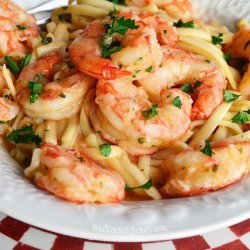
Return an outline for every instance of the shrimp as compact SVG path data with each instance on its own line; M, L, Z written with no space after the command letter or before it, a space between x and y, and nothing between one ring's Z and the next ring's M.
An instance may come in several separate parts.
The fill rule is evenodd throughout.
M52 53L39 59L35 62L25 67L23 71L22 71L16 84L18 92L17 93L17 99L24 111L29 117L56 120L67 118L71 116L79 111L85 94L89 86L94 83L94 79L83 74L83 73L73 70L63 74L59 80L51 81L55 72L57 65L61 63L62 61L58 53ZM36 81L41 82L43 87L41 92L37 99L34 103L30 103L30 99L31 91L28 86L28 82Z
M177 85L181 85L187 82L191 83L193 86L194 92L192 96L194 100L194 104L191 113L191 120L200 119L207 119L223 100L223 90L226 88L227 82L217 65L211 61L207 61L205 57L193 54L190 52L180 49L167 46L162 46L164 53L164 58L162 66L157 70L153 69L151 74L148 74L147 78L137 79L154 100L159 95L162 89L171 88Z
M250 28L248 27L244 27L241 29L235 34L231 43L224 46L223 49L226 53L230 53L231 54L233 58L246 59L250 62ZM250 64L249 64L247 69L242 80L239 84L239 91L245 95L250 95Z
M157 7L165 11L171 17L175 19L181 19L185 21L190 20L193 18L193 10L191 2L188 0L125 0L126 4L129 5L141 7L144 7L149 5L156 4Z
M117 16L127 18L134 20L139 27L136 29L129 29L125 36L117 35L116 39L119 39L122 49L118 52L111 55L111 59L101 57L101 50L99 44L106 32L104 25L100 21L96 21L89 24L82 34L74 40L69 49L71 59L78 69L83 72L98 79L102 78L111 80L125 76L132 76L137 72L141 71L141 73L152 64L158 67L162 62L162 52L159 44L175 44L178 40L176 29L170 25L167 21L150 13L145 12L138 14L136 14L130 11L122 11Z
M38 27L36 24L35 20L32 16L27 14L20 8L15 4L12 1L0 0L0 38L1 42L0 47L0 58L10 53L15 52L20 52L25 54L32 49L31 42L31 38L36 38L39 36L38 31Z
M183 136L190 127L191 121L189 117L190 115L192 103L190 96L178 89L165 90L161 91L161 100L157 103L152 103L143 89L137 87L129 80L120 78L112 81L99 80L97 85L96 98L95 102L99 105L101 113L115 130L121 133L112 133L112 130L107 130L104 122L100 122L101 130L105 137L110 136L114 138L116 144L124 145L130 143L137 146L137 148L164 147L168 145L172 142ZM177 98L182 104L175 106L172 101ZM132 154L136 154L130 149L133 147L125 147ZM120 138L118 134L122 134L125 138Z
M17 104L13 101L9 100L5 98L0 97L0 121L2 122L6 122L11 120L15 118L19 112L20 110L20 108L18 104Z
M118 202L124 199L125 193L124 188L125 184L122 178L117 173L110 169L101 167L88 158L88 157L73 150L64 151L58 146L48 144L44 144L40 149L36 149L34 152L31 166L25 169L25 174L28 178L33 180L37 186L59 197L73 202L82 203L92 203L96 202L103 203L113 203Z
M208 191L215 191L233 183L242 178L242 176L249 171L250 153L250 143L235 143L212 148L214 153L212 156L208 156L197 150L188 150L175 154L169 155L167 159L163 162L162 167L168 177L165 186L161 189L163 196L168 197L189 196L204 193Z

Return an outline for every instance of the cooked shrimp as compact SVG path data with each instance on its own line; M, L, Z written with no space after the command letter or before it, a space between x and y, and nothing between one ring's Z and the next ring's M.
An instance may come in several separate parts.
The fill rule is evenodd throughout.
M0 121L2 122L6 122L11 120L15 118L17 115L20 109L19 105L12 101L5 98L0 97Z
M154 99L158 97L162 89L168 88L188 82L193 85L194 93L192 96L194 100L194 104L191 113L191 119L205 119L209 117L216 108L223 100L223 90L226 88L227 82L217 65L211 61L207 61L205 57L192 54L193 53L180 49L166 46L162 47L164 54L164 58L162 66L160 69L154 71L145 78L138 80L140 83Z
M146 69L152 65L157 68L162 62L162 52L159 44L167 44L172 45L177 42L178 38L175 28L171 26L168 22L152 14L144 12L140 14L136 14L130 11L123 11L117 15L134 20L139 27L136 29L129 29L124 37L118 35L117 37L120 41L122 48L120 51L111 55L111 59L106 59L101 57L100 42L106 31L103 23L96 21L92 23L84 30L82 34L75 39L69 49L71 59L78 69L87 74L96 78L114 79L125 76L133 76L140 71L141 75Z
M126 137L126 142L132 142L132 144L136 144L138 148L149 147L161 147L169 145L169 143L176 140L185 134L190 127L191 122L189 117L191 109L192 101L188 95L178 89L164 90L161 93L161 100L156 104L151 103L147 95L143 89L135 87L130 80L123 79L116 79L118 80L111 81L99 80L97 85L96 102L98 104L102 114L112 126L124 136ZM110 136L115 138L117 144L124 144L120 140L122 139L114 133ZM173 100L177 98L182 104L178 107L173 104ZM101 125L101 130L103 134L107 134L111 131L105 131L105 124ZM126 149L130 152L130 148Z
M52 53L41 58L32 64L26 66L20 75L16 85L18 90L17 99L27 115L34 118L38 118L56 120L67 118L71 116L80 110L84 95L91 84L94 83L94 79L74 70L66 73L59 80L51 81L49 80L53 78L57 65L61 63L61 59L58 53ZM28 87L28 81L41 81L41 78L43 87L41 93L35 101L34 103L30 103L30 97L31 91Z
M118 67L112 64L109 59L101 58L101 51L99 46L99 42L105 33L105 28L103 24L99 21L95 21L88 25L85 29L72 43L69 48L70 57L74 65L81 71L87 74L96 78L101 78L114 79L126 75L130 75L130 73L126 71L122 70Z
M126 4L129 5L141 7L147 6L151 4L154 4L161 9L165 10L168 15L173 18L179 20L177 19L187 20L191 20L193 16L192 3L188 0L125 0Z
M250 28L248 27L244 27L241 29L235 34L231 43L224 46L223 49L226 52L231 54L233 58L237 58L242 59L240 58L246 59L250 62ZM246 71L242 80L239 84L239 91L245 95L250 95L250 63L247 70L248 71Z
M62 150L59 146L49 145L51 144L45 144L40 149L36 149L34 152L32 163L30 167L25 170L25 173L28 178L32 178L37 186L48 191L61 198L78 203L90 203L97 202L104 203L117 202L123 200L125 195L124 188L125 184L122 178L117 173L110 169L104 168L94 162L86 156L72 150L66 151Z
M35 20L32 16L27 14L20 8L15 4L12 1L0 0L0 38L1 42L0 47L0 58L12 52L16 52L27 53L31 48L31 41L30 39L34 37L38 37L38 27L36 24Z
M162 189L162 193L167 197L171 197L186 196L204 193L208 191L215 191L233 183L241 179L243 175L249 171L250 163L250 143L236 143L234 144L230 144L219 147L213 149L214 154L212 156L208 156L197 150L188 150L177 154L169 155L167 159L163 162L162 166L168 177L165 185Z

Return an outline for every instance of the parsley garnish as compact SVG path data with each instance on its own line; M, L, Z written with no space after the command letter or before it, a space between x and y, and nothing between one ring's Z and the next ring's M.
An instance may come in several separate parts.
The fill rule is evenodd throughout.
M144 70L147 72L151 73L153 68L152 64L151 66L150 66L146 69Z
M62 92L59 96L62 98L66 98L66 95Z
M138 138L138 143L142 144L145 143L145 138Z
M111 145L109 144L103 144L99 146L99 149L102 156L107 157L111 154Z
M102 37L101 42L100 44L101 48L102 57L106 58L110 56L112 54L117 52L121 50L122 48L120 41L116 40L111 36L116 33L123 35L125 35L129 28L130 29L136 29L140 26L135 25L135 20L130 19L126 19L123 17L118 18L118 17L111 16L112 22L105 22L104 25L106 29L107 27L107 34Z
M67 10L68 6L63 6L61 7L63 10Z
M150 189L153 185L151 178L149 181L142 185L135 187L130 188L132 187L129 187L126 183L125 186L125 190L127 191L137 189Z
M194 89L195 89L201 86L202 82L197 80L196 81L194 85Z
M15 144L22 143L28 143L32 142L36 144L36 145L40 145L40 144L42 141L41 137L39 135L35 135L33 131L32 126L27 126L21 129L15 130L6 137L6 140L14 142Z
M63 13L58 15L58 19L61 21L65 21L66 22L71 23L71 19L72 17L71 13Z
M249 116L249 115L248 111L241 111L239 112L230 120L234 123L240 124L244 124L250 121Z
M188 94L189 94L193 93L193 89L191 84L188 82L184 84L180 89L184 92Z
M142 116L146 119L147 119L147 120L152 118L158 114L157 107L158 109L158 105L157 104L153 104L151 109L147 110L142 112Z
M179 108L181 108L182 104L179 96L177 96L173 99L172 103L173 105Z
M221 33L217 36L212 36L212 43L215 45L220 44L221 45L223 41L223 37L222 39L223 34Z
M178 28L182 27L185 28L194 28L194 25L193 20L185 23L186 22L181 21L183 20L181 18L178 22L174 22L174 24L173 25Z
M231 54L227 53L225 54L224 52L223 57L227 63L228 62L229 62L232 58Z
M9 68L12 73L16 73L19 74L25 66L29 64L30 61L32 56L31 54L27 54L27 55L23 57L20 63L20 67L17 62L13 60L13 58L9 56L5 56L4 58L8 68Z
M28 87L30 90L30 101L31 105L32 103L36 103L34 102L38 99L40 92L41 94L42 88L42 84L34 81L29 81L28 83Z
M71 62L70 60L66 62L67 65L69 69L74 69L75 67L75 66L72 62L72 60Z
M23 30L27 29L27 26L26 25L20 26L22 25L17 25L15 26L19 29L17 30Z
M202 149L200 151L205 154L209 156L212 156L214 153L212 150L209 140L205 140L205 147Z
M43 37L41 41L41 44L44 45L48 44L52 42L52 38L50 37Z
M225 102L230 103L236 100L241 96L239 95L237 95L230 92L226 90L224 90L224 92L223 97Z

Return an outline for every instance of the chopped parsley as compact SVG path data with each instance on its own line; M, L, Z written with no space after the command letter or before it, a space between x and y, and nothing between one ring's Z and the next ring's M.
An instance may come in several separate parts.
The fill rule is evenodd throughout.
M231 54L227 53L225 53L224 52L223 57L226 62L229 62L232 58Z
M66 95L62 92L59 96L62 98L66 98Z
M27 55L23 57L20 63L20 67L19 64L15 61L14 61L12 57L8 56L5 56L4 58L8 68L9 68L12 73L20 74L22 70L25 66L29 64L30 61L32 56L31 54L27 54Z
M146 69L144 70L147 72L151 73L153 68L152 64L151 66L150 66Z
M107 143L108 144L103 144L99 146L99 149L102 156L107 157L111 154L111 145Z
M113 34L117 33L122 35L124 36L128 30L129 29L136 29L140 26L135 25L135 20L130 19L126 19L123 17L117 17L111 16L112 22L105 22L104 25L107 30L107 34L103 36L100 43L102 57L105 58L109 57L110 55L119 51L122 49L121 42L116 39L112 38Z
M202 82L197 80L196 81L194 85L194 89L195 89L201 86Z
M222 44L223 40L222 36L224 35L221 33L220 32L218 36L212 36L212 43L215 45L219 44L220 46Z
M184 92L188 94L189 94L193 93L193 89L191 84L188 82L186 82L180 89Z
M22 25L17 25L15 26L19 29L17 30L23 30L27 29L27 26L26 25L20 26Z
M150 180L145 183L145 184L135 187L129 187L126 183L125 186L125 190L127 191L137 189L150 189L153 185L151 178Z
M31 105L32 103L36 103L35 102L38 98L42 90L42 86L43 86L42 84L34 81L29 81L28 83L28 87L30 90L30 101Z
M225 102L230 103L236 100L240 97L240 95L234 94L229 91L225 90L224 89L223 97Z
M194 28L194 23L192 19L191 21L184 23L186 22L181 21L183 20L181 18L178 22L174 22L174 24L173 25L178 28L182 27L183 28Z
M206 155L211 156L214 154L214 153L211 147L209 140L205 140L205 147L203 149L199 150Z
M42 141L41 137L38 135L34 134L34 132L32 126L27 126L25 127L21 128L23 129L13 130L6 138L6 140L14 142L15 144L22 143L32 143L30 142L37 144L35 145L40 145L40 144Z
M157 104L153 104L151 109L147 110L142 112L142 116L147 120L148 120L154 117L158 114L158 110L157 112L158 105Z
M182 104L179 96L177 96L173 99L172 104L176 107L181 108Z
M67 10L68 6L63 6L61 7L63 10Z
M66 62L67 65L69 69L74 69L75 67L75 66L72 62L72 60L71 62L70 60Z
M85 159L82 157L78 157L77 159L81 162L85 162Z
M41 43L42 45L46 45L52 42L52 37L43 37L41 41Z
M240 124L244 124L250 121L249 117L249 113L248 112L250 111L241 111L239 112L230 120L234 123Z
M72 17L71 13L63 13L58 15L58 19L61 21L65 21L66 22L71 23L71 19Z
M145 138L138 138L138 143L142 144L145 143Z

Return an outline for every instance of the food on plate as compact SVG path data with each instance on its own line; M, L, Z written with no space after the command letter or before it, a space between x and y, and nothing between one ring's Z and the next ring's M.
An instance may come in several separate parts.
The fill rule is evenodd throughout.
M24 175L40 188L66 200L79 203L115 203L125 200L136 200L155 199L190 196L220 189L241 179L250 169L249 131L250 117L250 67L248 66L250 46L250 27L246 21L241 20L238 24L238 30L235 34L215 21L206 23L200 19L189 0L128 0L123 3L114 3L104 0L86 0L70 1L68 5L53 10L50 21L43 27L38 27L33 17L27 14L13 3L0 0L1 36L3 41L0 46L0 133L1 143L20 164L24 169Z

